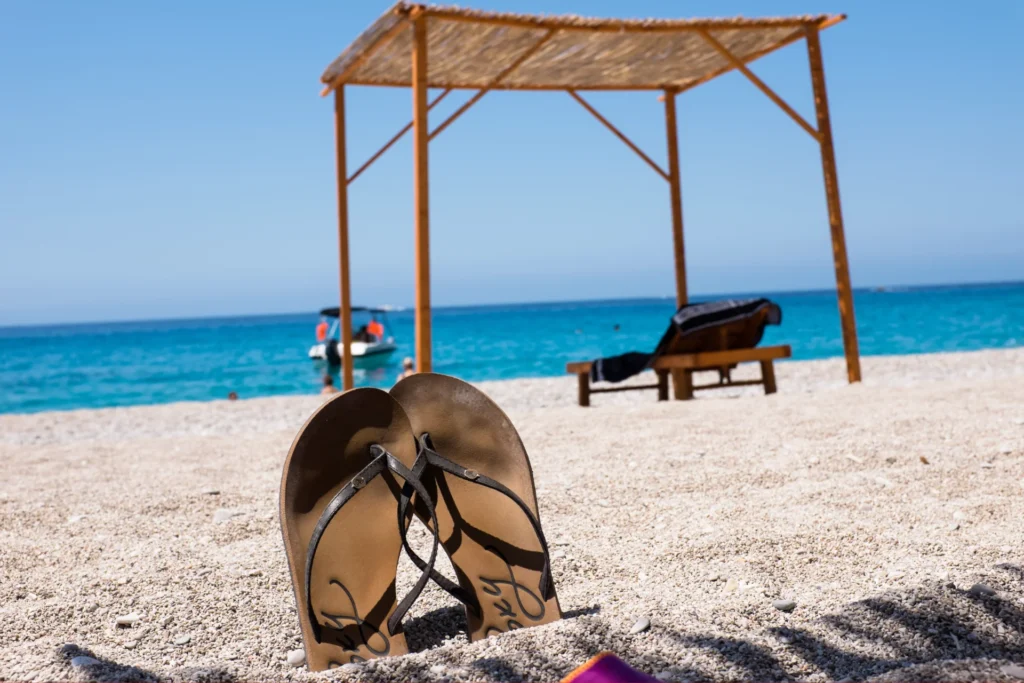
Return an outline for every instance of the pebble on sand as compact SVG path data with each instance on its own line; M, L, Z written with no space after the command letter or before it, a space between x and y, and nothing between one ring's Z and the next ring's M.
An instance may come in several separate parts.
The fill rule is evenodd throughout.
M552 557L556 559L561 559L566 557L566 555L565 551L561 550L557 550L552 553Z
M651 626L651 620L647 617L642 617L633 624L630 630L630 634L638 634L648 630Z
M990 597L996 595L996 591L984 584L980 583L976 583L968 590L968 594L978 597Z
M436 664L430 667L430 671L435 674L441 674L445 672L446 668L444 665Z
M129 628L142 619L138 613L133 612L129 614L116 617L116 627Z
M70 662L71 666L77 668L82 668L100 664L100 661L92 657L82 655L72 658Z
M226 509L219 509L215 511L213 518L213 522L219 524L228 522L234 518L242 515L243 513L239 511Z
M294 667L301 667L305 662L305 653L303 649L296 649L288 652L286 657L288 664Z
M174 639L174 645L184 645L189 643L191 638L190 635L183 635Z
M1008 664L1000 667L1000 671L1004 674L1012 677L1024 680L1024 666L1016 664Z
M772 603L774 608L780 611L787 613L793 612L797 608L797 603L792 600L777 600Z
M124 643L123 647L130 650L136 648L139 642L135 640L131 640Z

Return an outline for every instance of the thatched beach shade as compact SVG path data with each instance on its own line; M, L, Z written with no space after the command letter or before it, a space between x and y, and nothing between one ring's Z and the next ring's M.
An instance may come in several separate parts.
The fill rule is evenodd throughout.
M415 228L415 352L418 371L431 371L428 168L428 143L490 90L564 90L643 159L670 186L677 304L688 302L676 119L676 96L727 72L738 70L816 140L820 147L828 206L839 307L849 382L861 381L859 355L819 32L846 19L844 15L761 18L627 20L511 14L399 2L364 31L323 73L324 95L334 92L338 182L340 279L344 388L352 387L347 187L410 129L413 133ZM346 85L409 87L413 91L414 119L351 175L346 162L344 97ZM669 168L662 168L589 104L578 91L662 91L665 109ZM817 115L817 126L809 123L746 67L754 60L799 40L806 40ZM428 129L428 111L453 90L473 89L477 93L433 130ZM428 87L443 90L432 102L428 102Z

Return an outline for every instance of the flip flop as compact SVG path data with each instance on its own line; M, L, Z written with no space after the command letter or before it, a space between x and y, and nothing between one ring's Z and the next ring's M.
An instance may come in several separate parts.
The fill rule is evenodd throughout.
M403 539L399 529L398 505L403 487L429 502L429 494L410 470L418 450L410 424L400 404L380 389L360 388L341 393L321 406L307 421L298 434L284 464L280 495L280 516L309 670L317 671L371 658L408 653L401 620L428 580L437 552L438 539L417 583L401 602L397 601L395 576ZM423 505L427 517L432 519L432 506Z
M418 492L412 507L408 504L415 491L406 486L400 505L400 515L406 521L414 510L423 521L434 525L455 569L458 586L434 570L405 544L407 555L439 585L466 605L468 630L471 641L515 629L545 624L562 618L551 575L548 548L540 525L531 465L519 436L506 414L483 393L463 381L443 375L420 372L398 382L390 392L404 408L419 442L419 452L412 471L431 495L424 500ZM430 518L429 500L435 504L435 523ZM406 524L401 527L404 542Z

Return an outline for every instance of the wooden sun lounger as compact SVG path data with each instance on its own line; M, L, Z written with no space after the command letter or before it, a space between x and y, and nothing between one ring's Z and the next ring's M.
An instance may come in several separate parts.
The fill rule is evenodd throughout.
M668 400L668 375L673 374L676 385L676 397L680 399L692 399L694 391L735 386L764 385L765 394L775 393L777 389L773 364L774 360L791 357L791 347L786 345L721 351L683 354L667 354L658 358L652 366L657 376L657 384L650 384L603 388L592 388L590 381L591 362L573 362L566 365L566 372L578 376L578 400L580 406L590 406L590 394L639 390L658 389L658 401ZM732 381L729 373L733 367L744 362L759 362L761 367L761 379ZM720 379L717 383L693 385L691 373L698 371L719 369Z

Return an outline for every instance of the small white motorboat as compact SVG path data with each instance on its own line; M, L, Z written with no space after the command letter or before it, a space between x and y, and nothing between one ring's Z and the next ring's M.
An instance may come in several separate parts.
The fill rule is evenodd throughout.
M382 308L352 307L352 313L367 313L371 316L369 322L362 325L354 332L350 348L354 360L373 358L380 361L396 350L397 346L393 336L385 336L390 325L387 321L387 310ZM333 365L341 365L342 351L339 340L340 312L338 306L320 310L321 317L333 319L325 340L310 347L308 353L309 359L324 360Z

